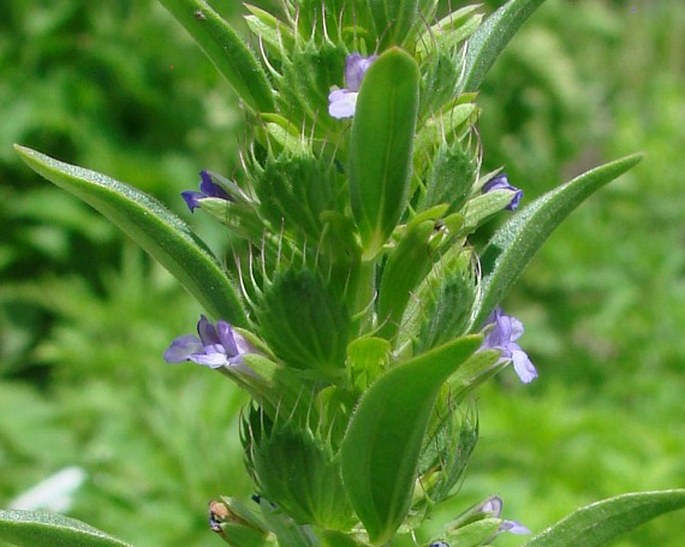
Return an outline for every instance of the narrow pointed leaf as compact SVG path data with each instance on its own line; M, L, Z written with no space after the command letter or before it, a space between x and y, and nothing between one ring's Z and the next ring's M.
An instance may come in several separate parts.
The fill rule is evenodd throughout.
M160 0L161 4L182 24L212 62L247 105L257 112L273 112L275 108L272 91L265 73L252 51L247 47L245 42L221 16L213 10L205 0Z
M526 543L526 547L603 547L619 536L665 513L685 508L685 489L667 490L625 494L597 502L579 509L545 530Z
M61 162L31 149L15 145L17 151L21 157L34 171L53 183L77 196L100 212L129 236L171 273L203 306L213 316L222 318L237 326L246 326L247 319L234 288L226 275L200 240L195 237L184 222L151 197L135 188L96 172Z
M396 366L375 382L363 396L350 424L341 448L343 482L355 510L366 528L373 543L380 544L390 539L403 520L410 506L419 462L419 457L430 415L440 388L448 378L480 345L482 340L481 336L468 336L453 341Z
M393 339L400 325L401 317L415 287L429 272L433 262L430 252L429 238L434 233L435 221L429 219L411 226L405 236L390 255L385 267L379 290L378 307L378 317L383 325L378 334L388 339Z
M486 74L502 51L519 29L536 9L542 4L545 0L510 0L486 19L470 39L466 59L465 73L461 91L466 92L478 90Z
M357 102L351 137L350 164L350 190L353 214L359 229L366 259L372 258L385 242L395 227L406 205L411 169L412 150L418 106L419 74L417 63L409 55L398 49L392 49L383 54L370 68L364 77Z
M6 510L0 510L0 539L18 546L87 547L130 547L130 544L109 535L80 521L57 514L38 511Z
M642 158L642 154L634 154L591 170L540 197L523 210L515 215L494 234L481 255L481 262L483 275L481 297L475 304L472 314L471 327L478 329L490 311L499 303L525 267L556 227L587 197L637 164Z
M377 35L380 39L379 48L384 49L392 45L400 45L410 38L412 29L416 27L419 20L419 0L367 0L370 13Z

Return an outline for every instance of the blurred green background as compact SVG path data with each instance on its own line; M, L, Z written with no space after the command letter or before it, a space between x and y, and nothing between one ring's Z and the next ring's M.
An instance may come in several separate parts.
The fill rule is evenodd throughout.
M222 544L206 527L207 501L220 494L249 495L238 441L237 416L245 398L229 383L195 366L165 367L160 355L174 336L191 331L200 309L169 276L88 207L41 180L20 163L10 147L15 141L110 175L148 191L188 219L221 255L227 237L199 215L189 216L177 192L197 186L197 172L204 167L230 175L236 171L243 118L229 89L169 14L150 0L91 2L84 0L0 0L0 326L0 506L8 506L19 494L65 466L78 465L89 475L68 513L139 545L197 546ZM508 372L480 392L481 438L457 504L463 507L493 493L505 498L505 514L538 531L580 505L623 492L685 486L685 199L683 195L685 128L685 14L681 0L550 0L533 18L494 67L480 94L485 170L504 165L512 183L524 189L526 202L593 165L642 149L647 158L634 170L592 198L557 231L523 276L504 308L524 320L527 330L522 342L539 368L540 379L524 388ZM685 519L674 513L639 529L620 542L623 546L676 545L685 540ZM237 22L241 11L237 1L215 0L211 4ZM499 545L520 545L521 538L500 539Z

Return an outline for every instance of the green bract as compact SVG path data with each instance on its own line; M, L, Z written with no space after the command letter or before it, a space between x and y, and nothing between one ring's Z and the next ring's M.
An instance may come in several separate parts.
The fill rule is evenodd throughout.
M349 163L350 177L350 196L353 214L358 227L365 259L370 260L375 257L394 229L407 205L416 117L418 108L418 96L419 76L417 64L410 56L398 49L394 49L385 53L372 65L362 85L352 128Z
M421 449L431 413L440 388L451 374L481 345L481 337L471 336L453 341L395 367L372 385L362 398L346 433L341 453L343 480L354 507L369 534L371 541L376 544L389 541L405 517L411 505L413 489L417 474Z
M65 164L18 145L17 152L33 170L95 207L165 266L216 321L201 320L199 337L184 336L173 342L171 363L187 360L218 370L251 395L243 417L241 435L247 468L259 492L251 505L229 498L212 504L211 527L230 545L264 547L388 545L400 536L431 535L422 526L437 504L454 496L478 438L478 420L472 395L479 385L521 358L519 321L499 313L491 316L530 260L560 222L588 196L635 165L641 157L635 154L595 169L542 196L503 222L480 252L470 239L492 217L514 211L522 194L501 172L480 173L482 150L475 126L479 115L476 91L500 52L542 0L511 0L485 20L474 6L463 7L435 22L438 0L284 0L282 18L250 5L245 19L253 40L244 39L203 0L161 0L204 50L243 102L250 127L235 182L204 171L199 192L183 192L187 204L224 224L234 248L216 259L181 220L143 193L103 175ZM533 539L530 545L565 545L580 536L588 546L595 540L589 530L600 525L604 542L642 521L683 505L682 490L615 498L576 513ZM40 514L2 513L0 537L26 544L38 537L45 544L114 545L124 544L67 518L51 520ZM491 498L446 525L442 539L455 545L484 545L500 532L524 527L501 516L500 498ZM344 110L328 110L334 101L341 101Z

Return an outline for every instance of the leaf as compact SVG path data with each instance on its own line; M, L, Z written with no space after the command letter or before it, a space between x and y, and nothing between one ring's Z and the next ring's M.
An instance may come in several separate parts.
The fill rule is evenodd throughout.
M418 107L419 73L417 64L407 53L395 48L386 52L371 65L362 82L353 123L350 148L350 191L353 214L359 229L366 259L375 256L392 232L406 206L411 170L412 148Z
M277 99L279 112L304 133L308 132L301 126L305 119L311 120L314 133L324 135L330 130L337 132L342 124L328 114L328 99L331 83L340 82L345 70L345 49L327 40L320 44L311 41L303 42L298 39L280 65L279 70L283 77L276 77L278 84L278 95Z
M375 380L381 373L387 365L389 360L391 349L391 344L386 340L382 338L365 336L352 341L348 346L347 351L347 360L346 367L349 372L351 383L361 392L365 391Z
M634 154L591 170L540 197L523 210L515 215L496 232L488 243L481 256L481 264L483 272L481 298L476 301L472 312L471 327L478 330L491 310L499 303L525 267L552 232L584 199L637 164L642 158L642 154Z
M470 102L458 102L453 106L427 120L420 129L417 135L415 145L415 155L418 160L431 157L438 146L444 142L449 145L462 138L476 121L479 111L475 104ZM471 96L464 96L468 100Z
M355 510L374 544L380 544L390 539L403 520L410 506L419 462L419 457L430 415L440 388L448 378L481 344L482 337L473 335L455 340L396 366L386 373L365 392L351 420L341 448L343 482Z
M245 44L245 40L239 36L228 23L203 0L160 0L161 4L181 23L236 92L250 108L258 112L273 112L275 108L272 91L265 73L254 54Z
M293 49L295 42L295 38L291 29L270 13L256 6L248 4L244 4L245 8L252 14L245 17L246 22L251 31L269 48L270 53L275 54L280 61L283 52L287 52Z
M605 546L612 540L624 533L663 514L680 509L685 508L685 489L666 490L624 494L582 507L545 530L526 543L526 547L582 547Z
M316 241L320 240L324 222L320 215L326 211L336 209L336 191L337 182L333 165L309 152L302 152L296 154L284 153L275 158L267 157L263 170L255 177L255 191L261 203L260 212L275 226L279 226L288 233L296 234L301 241L309 239Z
M359 547L362 545L354 540L354 539L343 533L331 530L325 530L322 535L322 547Z
M61 162L31 149L15 145L17 151L21 157L34 171L53 183L75 195L96 209L122 230L170 272L203 306L211 315L225 319L235 326L246 326L247 319L234 288L211 254L184 222L148 195L128 185L96 172Z
M391 341L400 327L402 315L417 286L429 273L434 262L441 254L439 250L443 245L449 245L452 241L452 236L461 226L462 219L460 215L444 216L449 205L443 204L422 212L409 222L395 246L389 254L384 267L378 291L377 315L381 326L377 334Z
M414 295L410 300L401 319L397 339L397 346L406 345L413 348L416 354L432 349L464 334L469 324L470 314L477 292L476 280L473 271L472 263L473 257L472 252L459 245L454 245L441 254L429 273L413 291Z
M334 378L340 375L344 366L350 326L350 318L346 305L335 297L329 285L320 279L318 275L307 269L297 270L292 269L275 275L273 281L264 292L257 314L262 336L277 356L289 367L306 370L314 370L325 377Z
M449 203L449 212L459 211L466 202L476 178L476 161L472 153L466 152L459 142L452 146L442 143L434 155L426 178L425 191L421 196L417 205L417 210L421 211L441 203Z
M485 20L472 36L469 42L465 66L464 78L461 88L462 92L477 91L486 74L502 51L523 24L538 7L542 4L545 0L510 0Z
M492 190L480 195L475 196L467 202L464 213L464 222L463 233L467 234L471 233L479 226L493 215L502 211L511 203L513 194L510 190L501 189L497 190Z
M130 547L130 544L109 535L80 521L57 514L39 511L7 510L0 510L0 539L21 546L33 547L41 545L55 547Z
M420 20L419 11L419 0L366 0L376 33L380 41L378 46L381 50L393 45L401 45L410 37L412 29L417 26L417 20Z
M258 439L251 439L249 460L251 473L255 477L261 492L269 499L277 500L279 508L298 523L314 524L324 529L348 529L354 521L351 507L342 484L338 460L334 455L328 443L316 438L311 430L290 424L274 425L272 430Z
M481 6L475 5L469 5L451 12L434 24L424 32L418 40L416 48L417 55L423 57L432 52L454 48L458 46L460 42L476 31L482 19L482 15L474 12Z
M429 272L433 262L430 252L429 238L434 232L436 220L428 219L411 226L390 255L385 266L379 289L378 306L378 317L382 326L379 331L380 336L392 340L400 326L401 316L411 296L413 290L416 286Z

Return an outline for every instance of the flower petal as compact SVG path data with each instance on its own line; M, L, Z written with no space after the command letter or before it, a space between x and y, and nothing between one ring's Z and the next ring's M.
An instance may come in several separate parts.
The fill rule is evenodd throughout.
M190 360L198 364L206 366L213 369L219 368L230 364L226 354L222 352L209 351L205 354L194 354L190 356Z
M515 317L511 316L509 318L509 340L513 341L519 338L524 332L524 328L522 322Z
M480 513L486 513L490 516L495 517L499 517L501 513L503 505L502 499L498 496L492 496L484 501L479 508Z
M504 520L500 526L499 530L502 532L507 532L518 535L522 535L531 534L530 530L519 522L510 520Z
M520 189L510 184L506 173L502 172L484 184L482 188L482 193L486 193L490 191L499 190L510 190L513 194L510 202L505 209L512 211L516 210L523 196L523 191Z
M356 52L346 57L345 76L345 84L348 90L354 92L359 91L363 77L373 62L377 59L378 55L373 55L369 57L364 57Z
M254 346L247 341L243 336L235 332L234 331L233 336L237 346L237 351L238 355L241 355L249 353L256 353Z
M201 315L201 317L197 325L197 329L200 339L205 346L212 344L220 344L220 340L215 326L209 322L205 315Z
M341 119L353 117L356 109L357 93L346 90L335 90L329 94L329 114L336 119Z
M206 197L202 192L192 191L182 191L181 195L189 209L191 213L194 212L195 209L200 207L200 199Z
M220 186L213 181L211 174L208 171L204 170L200 172L201 181L200 186L200 190L204 195L206 197L214 197L232 201L230 195Z
M164 354L164 360L170 364L181 363L189 359L191 355L205 352L201 342L196 336L190 335L186 335L177 338L174 340Z
M216 326L219 341L225 350L226 354L230 357L234 357L240 353L235 340L233 331L229 323L220 319Z
M511 356L515 371L523 383L531 383L538 375L537 370L525 352L521 350L519 346L513 343L512 346L516 346L517 349L512 349Z

